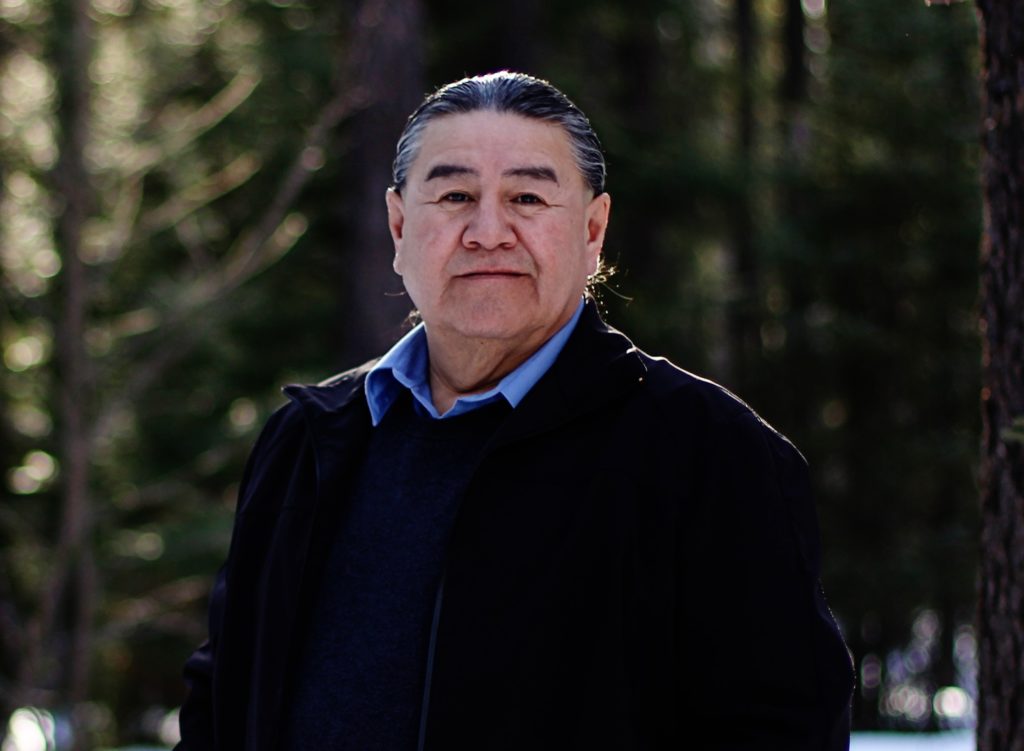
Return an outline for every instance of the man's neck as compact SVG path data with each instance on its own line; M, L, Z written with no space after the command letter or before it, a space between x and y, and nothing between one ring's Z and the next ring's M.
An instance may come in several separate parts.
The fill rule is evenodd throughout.
M513 345L504 340L484 339L468 339L457 337L431 336L429 329L427 334L429 355L429 379L432 401L439 414L445 414L459 397L483 392L495 387L504 377L529 358L551 335L545 331L536 337Z

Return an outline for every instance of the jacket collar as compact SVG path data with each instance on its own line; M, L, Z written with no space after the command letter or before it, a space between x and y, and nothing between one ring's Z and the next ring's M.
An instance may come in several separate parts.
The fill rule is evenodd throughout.
M353 400L362 395L366 376L379 361L379 358L367 362L357 368L337 375L315 385L291 384L282 389L286 396L301 407L308 418L325 413L336 413L348 406Z
M627 337L604 322L593 299L588 299L579 323L549 372L542 377L496 434L491 444L491 449L533 436L600 408L612 400L617 399L640 383L648 370L638 350Z
M647 369L637 349L627 337L603 321L593 300L588 298L578 323L557 360L525 397L494 438L494 444L505 444L538 433L597 408L641 382ZM285 388L285 394L302 408L315 438L339 424L336 419L363 415L368 428L369 415L364 392L364 378L379 360L374 360L313 386L292 385Z

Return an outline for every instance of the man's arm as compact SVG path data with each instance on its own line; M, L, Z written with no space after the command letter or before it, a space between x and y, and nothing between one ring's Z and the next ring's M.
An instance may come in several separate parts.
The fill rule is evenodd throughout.
M246 601L243 608L234 603L235 617L229 618L229 585L233 592L231 601L251 599L255 594L259 571L251 570L254 557L246 553L250 548L265 554L264 546L269 543L259 535L243 534L241 521L247 512L281 504L287 493L288 479L302 466L299 457L307 442L296 434L304 435L304 421L296 408L289 404L272 415L263 429L248 459L241 481L231 545L226 561L216 576L210 598L208 639L186 661L183 674L189 692L179 714L181 740L174 751L206 751L218 748L218 737L226 731L222 726L227 708L218 706L218 695L223 697L224 691L215 692L214 678L229 646L234 656L233 664L251 668L253 655L248 653L252 633L238 633L238 624L251 630L257 616L254 601ZM222 679L229 682L233 708L244 707L246 699L236 693L249 691L248 682L233 669ZM242 566L241 581L233 570L239 557L249 564ZM240 724L234 732L243 733ZM243 586L235 592L240 580ZM229 620L237 626L226 626Z
M817 525L805 461L790 443L746 409L712 425L704 450L696 513L684 531L681 594L683 611L680 676L681 716L690 718L706 741L702 749L726 751L838 751L849 746L849 704L853 678L851 660L819 586L820 557Z
M225 572L223 566L216 577L210 599L209 618L209 638L187 659L184 670L184 678L189 692L179 714L181 740L174 751L203 751L215 748L212 683L215 655L225 596Z

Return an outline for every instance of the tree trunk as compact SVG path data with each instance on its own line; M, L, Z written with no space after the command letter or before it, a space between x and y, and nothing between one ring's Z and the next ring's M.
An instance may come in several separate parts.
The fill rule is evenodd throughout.
M502 7L497 11L503 19L499 37L496 41L497 63L495 67L539 75L538 66L549 57L545 54L543 33L546 26L541 23L541 8L539 0L519 0L514 13L509 13Z
M1018 0L978 0L981 30L983 101L983 190L985 206L985 229L982 243L981 318L983 337L981 484L981 562L978 625L979 647L979 693L977 743L978 751L1024 751L1024 443L1012 425L1024 415L1024 163L1024 4Z
M84 347L88 295L86 274L81 255L83 229L95 202L84 160L90 126L91 86L88 75L93 55L93 34L89 0L71 0L58 11L58 37L54 57L58 74L60 101L58 116L60 156L52 178L63 207L57 221L56 236L63 266L59 281L61 313L57 338L59 369L58 409L60 428L61 489L58 533L48 583L31 624L19 676L18 692L25 703L58 704L71 707L87 698L96 584L91 548L92 506L89 491L89 360ZM84 748L85 738L75 732L76 748Z
M659 136L657 125L663 121L656 102L653 82L662 80L664 76L655 29L638 5L636 16L626 23L616 41L613 56L601 62L617 69L630 71L630 78L616 89L612 107L626 127L628 136L633 143L656 144ZM630 273L641 279L657 278L658 274L663 274L666 262L663 257L664 250L659 241L661 214L649 212L640 220L633 220L624 235L629 237ZM634 197L622 196L623 206L627 208ZM597 71L595 76L599 81L605 74ZM630 215L630 211L623 211L620 219Z
M738 182L731 212L732 288L732 296L729 319L730 360L728 364L730 385L742 393L749 391L745 387L750 381L750 371L759 350L758 307L758 271L754 245L753 190L755 139L754 104L754 70L756 39L756 18L752 0L736 0L734 23L738 63L737 78L738 82L736 174Z
M357 116L354 123L354 140L357 145L353 159L358 206L354 214L354 242L347 271L348 313L344 318L344 367L350 367L354 363L380 353L394 342L412 304L402 292L401 281L392 269L393 247L387 223L385 192L390 182L396 142L407 117L423 97L422 11L420 0L370 0L361 4L352 33L353 43L365 45L353 72L354 84L367 92L370 99L368 107Z
M807 89L807 67L805 52L804 36L806 21L801 0L785 0L785 13L782 29L782 43L785 65L780 90L782 101L789 103L801 103L806 99Z
M94 201L83 159L89 132L91 84L88 77L93 51L92 25L89 0L69 2L70 45L60 64L63 87L61 102L61 156L56 175L58 188L66 207L58 222L58 237L62 253L63 275L63 308L59 335L61 443L63 506L53 581L54 606L61 599L75 603L68 613L69 648L66 681L59 694L71 706L87 697L89 655L91 648L96 580L85 572L92 570L92 507L89 490L88 360L84 347L88 295L85 269L81 257L82 233Z
M792 362L814 361L815 356L809 345L805 312L816 300L813 273L797 259L809 259L807 232L814 202L808 194L809 120L807 48L804 39L806 23L802 0L785 0L785 15L779 30L784 63L777 90L780 116L777 134L779 144L775 184L774 225L798 244L793 260L776 262L782 264L774 278L785 281L786 309L794 312L785 316L787 358ZM779 404L780 413L788 415L792 425L813 425L818 406L805 394L791 388L780 388L773 382L773 400ZM763 383L759 390L764 393Z
M795 167L802 163L806 150L807 125L805 121L804 111L808 95L808 68L804 38L806 21L801 0L785 0L785 14L781 30L781 39L784 63L784 67L779 86L779 96L781 107L782 151L789 166Z

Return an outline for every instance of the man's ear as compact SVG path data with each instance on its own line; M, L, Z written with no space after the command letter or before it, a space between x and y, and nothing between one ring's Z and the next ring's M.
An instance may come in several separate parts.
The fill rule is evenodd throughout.
M598 259L602 250L609 219L611 201L609 193L605 192L593 198L585 210L585 226L587 254L591 259L594 270L596 271Z
M389 188L385 195L388 217L388 224L395 250L395 255L393 266L396 273L401 274L400 265L404 223L404 203L400 194L393 188Z

